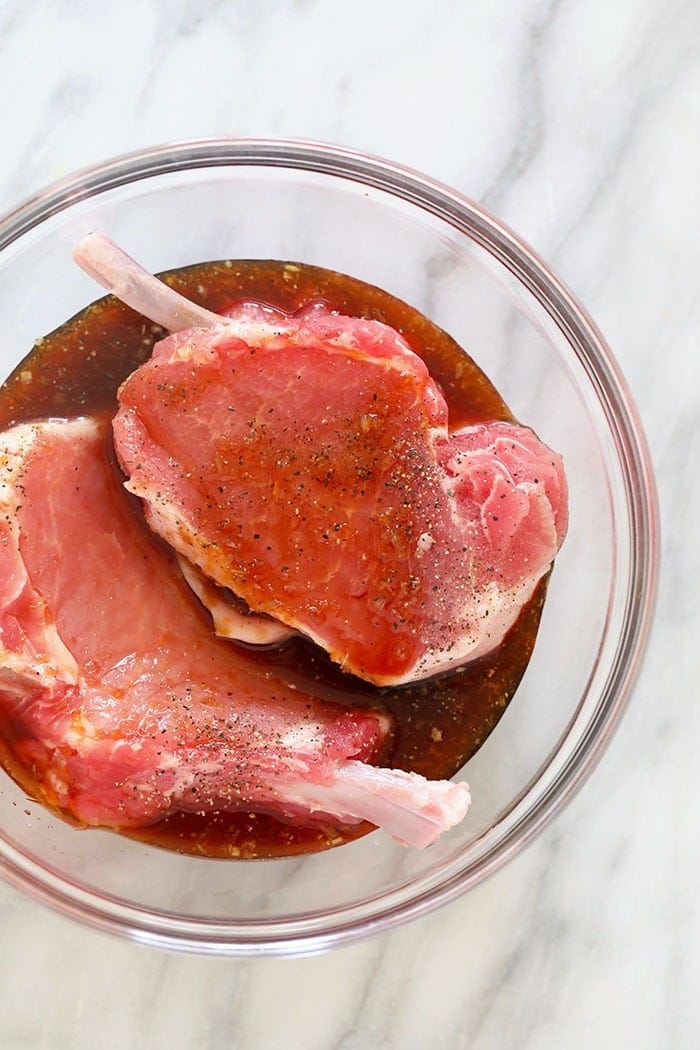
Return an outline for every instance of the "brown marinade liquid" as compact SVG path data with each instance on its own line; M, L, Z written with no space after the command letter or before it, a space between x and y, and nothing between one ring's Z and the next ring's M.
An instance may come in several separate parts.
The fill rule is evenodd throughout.
M415 685L377 688L340 671L315 645L299 639L258 655L302 679L307 689L331 691L352 706L381 703L392 713L396 728L388 764L438 779L453 776L493 730L513 695L528 664L536 636L546 591L546 577L498 650L466 667ZM411 307L384 292L348 276L304 264L269 261L226 261L193 265L162 275L167 283L192 300L218 313L245 298L291 312L312 302L323 302L340 313L382 321L400 332L425 362L447 399L452 429L482 420L514 419L492 384L452 338ZM93 304L37 343L0 389L0 431L25 421L113 413L119 384L150 355L154 343L167 333L110 296ZM317 851L354 839L370 830L371 825L298 827L263 814L219 812L205 815L174 813L147 827L121 832L147 843L195 855L220 858L280 857ZM31 797L43 798L32 772L18 763L12 746L19 730L0 710L0 763Z

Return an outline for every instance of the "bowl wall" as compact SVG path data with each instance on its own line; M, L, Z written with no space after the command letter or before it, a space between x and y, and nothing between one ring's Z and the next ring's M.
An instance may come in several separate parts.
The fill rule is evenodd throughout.
M177 856L102 831L78 832L27 800L7 777L0 778L0 865L11 880L68 913L144 941L195 950L227 952L295 952L317 950L418 914L460 892L496 867L544 823L585 775L619 717L644 645L652 603L655 538L654 494L644 443L633 405L602 340L576 303L526 247L476 206L419 176L368 158L315 145L231 142L182 145L114 162L60 184L0 221L0 315L4 319L0 366L4 377L28 351L34 341L96 298L95 285L70 262L71 245L92 229L101 228L153 271L219 258L270 258L303 261L350 274L406 300L455 337L492 379L516 415L564 456L570 487L570 532L555 565L535 652L522 684L497 728L463 771L472 786L473 807L466 821L425 852L408 851L379 834L307 859L229 863Z

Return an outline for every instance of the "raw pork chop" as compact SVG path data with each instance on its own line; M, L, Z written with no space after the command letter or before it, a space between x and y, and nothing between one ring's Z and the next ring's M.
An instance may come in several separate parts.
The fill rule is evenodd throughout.
M87 824L126 827L146 824L174 810L252 809L303 822L324 817L343 822L372 821L406 844L425 846L464 816L469 800L467 785L428 781L417 775L367 766L390 729L385 715L369 710L349 710L310 695L299 685L215 637L175 571L171 555L143 529L108 463L105 435L95 421L83 420L22 425L0 436L0 699L19 732L20 757L35 774L47 802Z
M447 404L424 364L397 332L379 322L339 316L317 305L290 316L246 302L220 318L193 305L196 327L180 331L156 345L151 359L129 377L120 390L120 410L114 421L115 442L129 490L143 499L149 525L217 584L238 594L248 605L311 637L347 670L377 684L397 684L421 679L484 655L501 642L555 556L567 526L566 486L561 460L528 429L500 422L471 427L449 435ZM76 260L126 300L174 330L186 308L173 313L175 293L139 268L110 243L94 235L76 249Z

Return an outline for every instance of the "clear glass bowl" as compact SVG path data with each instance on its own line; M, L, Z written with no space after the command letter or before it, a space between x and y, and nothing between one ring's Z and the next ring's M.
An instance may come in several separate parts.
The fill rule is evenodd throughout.
M320 950L405 922L453 899L502 865L546 824L589 774L623 713L651 624L657 561L657 514L650 460L635 407L610 351L581 306L527 246L479 206L428 178L381 160L319 144L221 139L164 147L127 156L67 178L43 191L0 220L0 305L3 375L8 374L35 341L98 296L95 287L70 261L70 246L92 228L102 228L153 271L216 258L272 258L302 261L349 273L404 299L453 335L485 370L518 416L564 456L571 490L571 527L554 571L534 656L520 688L495 731L465 768L475 801L466 821L427 851L409 851L379 833L326 853L299 859L226 863L178 856L102 831L77 831L26 799L7 776L0 776L0 871L10 882L71 917L151 945L219 954L297 954Z

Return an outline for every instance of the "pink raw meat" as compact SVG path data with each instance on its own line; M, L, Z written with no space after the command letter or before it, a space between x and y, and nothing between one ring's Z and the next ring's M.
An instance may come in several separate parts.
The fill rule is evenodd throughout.
M406 844L425 846L464 816L470 799L466 785L427 781L418 775L367 767L390 728L385 715L369 710L348 710L304 692L303 688L227 643L216 640L174 569L172 558L140 525L108 463L106 436L95 421L81 420L22 425L0 436L0 700L20 733L22 756L36 774L47 801L86 824L125 827L147 824L170 812L251 809L305 823L320 818L348 822L369 819Z
M218 586L229 588L252 608L316 640L343 668L379 685L416 681L482 656L500 644L560 547L567 525L567 490L561 459L526 428L492 421L449 434L447 404L424 364L396 331L378 322L336 315L322 306L308 307L291 317L256 304L241 303L223 318L188 303L196 327L180 331L156 345L152 358L123 383L114 429L116 448L131 491L143 499L149 525ZM177 296L100 235L93 235L75 249L77 262L131 304L174 331L187 311Z
M478 657L499 644L555 555L565 526L565 489L560 461L528 430L502 423L481 425L448 437L446 405L424 366L395 333L375 322L338 317L318 308L290 318L244 305L226 326L180 332L157 345L152 358L124 383L114 427L116 447L131 491L144 500L149 525L212 579L243 597L254 610L265 612L317 641L346 669L380 685L412 681Z

